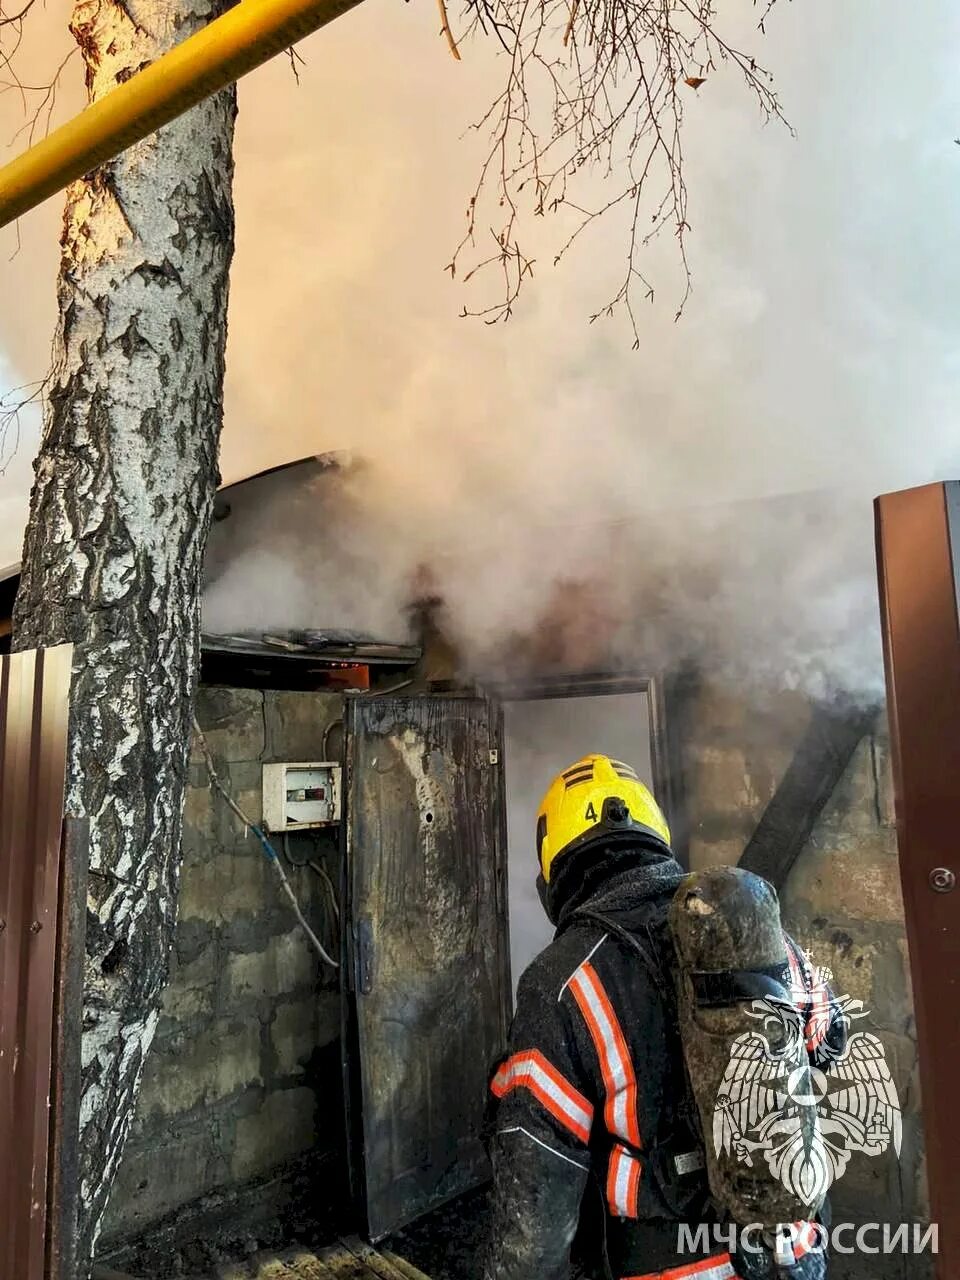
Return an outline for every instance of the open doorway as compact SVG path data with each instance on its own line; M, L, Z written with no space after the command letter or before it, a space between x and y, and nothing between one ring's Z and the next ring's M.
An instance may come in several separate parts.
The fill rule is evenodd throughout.
M644 680L625 681L617 679L548 684L504 693L504 751L509 893L508 897L513 995L524 968L551 940L554 932L540 902L536 886L535 828L538 804L553 777L561 769L585 755L598 751L631 764L667 811L669 807L663 780L659 702L655 682Z

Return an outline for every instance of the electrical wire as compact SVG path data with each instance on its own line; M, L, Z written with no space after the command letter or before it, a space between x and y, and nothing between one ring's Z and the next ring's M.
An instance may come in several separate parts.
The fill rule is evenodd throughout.
M338 962L331 957L305 918L276 851L258 824L254 823L233 798L219 777L203 732L194 714L193 724L205 761L211 788L217 791L244 826L245 832L250 831L258 839L270 863L278 875L281 887L290 902L298 921L321 958L334 969L340 968Z
M372 694L378 696L386 696L397 692L410 686L415 682L412 677L385 688L371 688L361 691L366 694Z
M301 869L308 865L309 861L309 856L301 860L294 858L291 852L290 845L290 832L283 832L281 835L282 847L284 855L288 864L297 869Z
M329 895L332 911L338 925L340 921L340 914L336 891L332 881L323 864L313 857L309 856L300 861L293 857L290 850L290 833L283 833L282 838L284 855L288 863L293 867L300 869L308 867L316 873L324 882Z
M338 727L342 729L344 725L344 721L342 717L328 723L322 735L321 746L322 757L326 762L329 758L328 746L330 737Z
M315 861L311 860L308 864L324 881L329 892L331 907L338 925L339 925L341 917L335 889L332 880L323 865Z

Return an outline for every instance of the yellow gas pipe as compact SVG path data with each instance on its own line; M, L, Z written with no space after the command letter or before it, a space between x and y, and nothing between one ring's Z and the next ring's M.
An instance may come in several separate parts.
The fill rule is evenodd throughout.
M0 227L5 226L59 190L261 64L356 5L360 0L241 0L234 7L87 108L0 170Z

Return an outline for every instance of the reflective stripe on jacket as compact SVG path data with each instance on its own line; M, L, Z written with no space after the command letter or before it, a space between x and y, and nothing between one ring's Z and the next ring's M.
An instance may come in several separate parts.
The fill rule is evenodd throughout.
M491 1151L494 1173L492 1241L482 1267L484 1280L568 1280L571 1251L591 1176L602 1193L616 1280L726 1280L736 1274L729 1253L693 1257L680 1251L679 1222L711 1221L703 1161L681 1159L700 1155L677 1147L677 1168L692 1167L686 1211L681 1216L664 1191L663 1115L672 1109L684 1068L678 1040L655 979L624 940L592 921L576 920L533 963L521 978L508 1052L492 1076ZM823 1040L830 993L816 990L801 953L789 947L791 960L806 985L808 1042ZM672 886L657 902L664 915L673 891Z

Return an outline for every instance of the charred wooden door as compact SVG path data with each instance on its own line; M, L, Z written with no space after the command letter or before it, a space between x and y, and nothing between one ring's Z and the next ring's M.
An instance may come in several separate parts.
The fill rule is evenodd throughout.
M357 1054L348 1073L355 1182L365 1204L368 1234L376 1241L437 1205L480 1184L488 1172L480 1137L489 1065L504 1045L510 999L501 767L501 712L495 705L477 698L359 696L348 700L346 730L346 971L353 990L354 1033L344 1042Z

